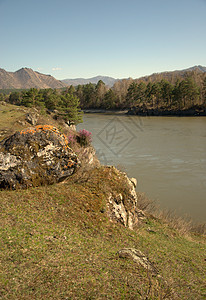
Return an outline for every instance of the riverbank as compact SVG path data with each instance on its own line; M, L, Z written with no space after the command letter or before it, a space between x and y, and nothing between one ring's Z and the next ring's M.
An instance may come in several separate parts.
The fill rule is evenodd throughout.
M129 109L128 111L128 109L122 110L117 110L119 109L114 110L100 109L83 109L83 112L87 114L91 114L89 113L94 114L92 113L97 114L95 113L100 114L116 115L124 115L128 114Z
M145 192L150 199L154 199L162 209L166 209L177 212L179 216L191 216L192 220L200 223L205 222L206 218L205 188L206 176L206 166L205 153L206 141L205 137L206 117L144 117L120 115L92 114L85 114L83 120L85 121L77 126L78 129L86 129L92 133L92 140L98 156L102 164L120 166L128 173L130 177L134 177L138 179L138 191Z
M185 109L181 110L163 109L162 110L156 109L138 108L131 108L128 112L127 114L129 115L148 116L177 116L181 117L188 116L194 117L201 116L206 116L206 109Z

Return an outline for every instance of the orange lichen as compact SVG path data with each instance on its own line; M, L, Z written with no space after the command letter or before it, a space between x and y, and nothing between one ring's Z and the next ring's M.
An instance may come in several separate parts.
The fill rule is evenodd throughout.
M64 169L73 167L74 165L75 167L75 163L73 161L69 160L67 164L68 165L66 165L63 167Z
M35 130L34 129L26 129L28 130L23 130L19 133L22 134L33 133L31 134L35 133Z
M33 128L31 128L24 130L21 131L20 134L24 134L31 133L33 134L39 131L50 131L60 134L58 135L62 135L58 130L57 128L51 125L38 125Z
M45 132L47 131L51 131L58 135L58 136L62 138L65 144L64 148L66 149L69 148L69 142L65 134L61 134L57 128L51 125L38 125L33 128L25 129L27 130L23 130L19 133L22 135L23 133L24 135L27 134L35 134L37 132L41 131Z

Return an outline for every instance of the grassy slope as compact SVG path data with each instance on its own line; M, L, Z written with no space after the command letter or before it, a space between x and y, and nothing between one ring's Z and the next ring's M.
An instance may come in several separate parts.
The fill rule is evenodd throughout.
M12 129L15 127L16 130L20 130L21 128L20 124L16 121L21 120L21 118L25 115L25 111L24 113L23 108L18 108L15 106L7 104L8 105L2 105L0 101L0 135L1 133L0 140L4 137L4 135L2 131L8 131L8 133L12 132Z
M25 128L26 127L31 127L32 125L26 122L25 119L25 115L30 112L36 112L34 109L21 106L17 106L9 104L3 105L2 105L0 101L0 141L5 137L10 135L17 131L19 131ZM50 115L43 115L39 114L39 120L41 124L49 124L55 126L59 129L63 128L62 123L60 122L55 121Z
M105 197L110 189L123 192L122 180L116 177L111 181L108 175L108 168L101 167L93 170L88 170L84 177L78 173L65 183L19 191L0 191L0 298L5 299L174 299L204 299L206 295L205 285L206 279L205 254L206 242L204 237L191 235L183 236L162 221L151 216L146 219L136 230L132 231L118 224L112 223L107 218L105 207ZM154 264L159 271L160 277L151 274L129 259L121 259L116 255L117 251L126 247L132 247L142 250Z

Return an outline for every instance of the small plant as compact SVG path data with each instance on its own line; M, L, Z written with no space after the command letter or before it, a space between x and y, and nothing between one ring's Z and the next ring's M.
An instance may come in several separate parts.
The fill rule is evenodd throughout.
M69 145L72 146L75 144L76 140L74 135L73 134L69 134L67 138L68 140Z
M78 134L76 138L77 138L77 142L82 146L87 146L91 144L92 141L91 134L92 136L91 132L88 131L84 129L83 130L79 130Z

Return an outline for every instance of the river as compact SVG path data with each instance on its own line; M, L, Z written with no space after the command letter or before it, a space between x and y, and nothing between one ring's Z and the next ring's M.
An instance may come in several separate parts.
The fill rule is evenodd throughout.
M77 129L85 129L92 132L92 142L96 150L101 163L105 164L118 166L127 172L130 177L135 177L138 181L137 191L143 192L151 199L155 200L162 209L168 209L174 211L178 214L184 216L190 216L194 222L206 222L206 117L145 117L118 115L94 114L85 114L83 123L78 125Z

